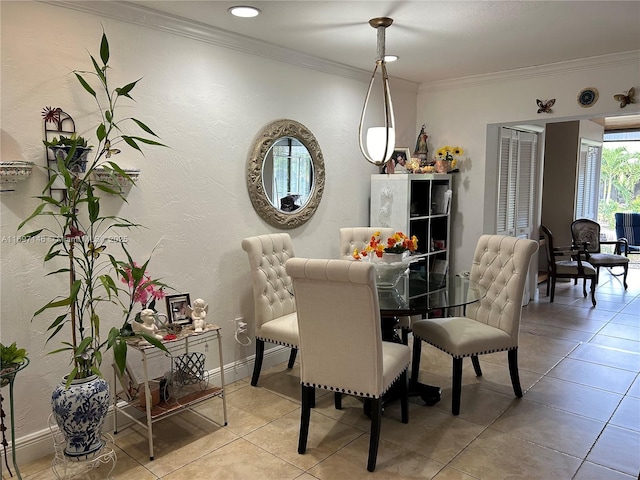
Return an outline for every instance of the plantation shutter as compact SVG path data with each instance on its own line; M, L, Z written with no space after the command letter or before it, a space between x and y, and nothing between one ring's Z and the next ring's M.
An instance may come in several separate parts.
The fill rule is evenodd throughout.
M575 219L584 218L590 219L596 221L597 217L599 194L598 188L600 171L599 170L601 158L601 143L590 141L585 139L581 139L576 185L575 212Z
M507 128L502 128L500 138L499 178L498 189L497 234L512 236L528 236L531 231L535 204L535 192L537 165L537 135L527 132L523 132Z

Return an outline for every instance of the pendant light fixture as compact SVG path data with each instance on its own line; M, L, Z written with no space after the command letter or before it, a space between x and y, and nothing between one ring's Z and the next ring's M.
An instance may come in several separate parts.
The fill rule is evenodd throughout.
M386 66L385 55L385 29L393 23L393 19L386 17L378 17L370 20L369 24L377 30L377 54L376 63L366 95L359 127L359 144L361 152L368 161L376 165L383 165L391 156L395 146L395 122ZM374 121L367 117L370 97L373 89L377 70L380 66L382 81L382 105L383 115ZM366 139L363 138L365 131L365 122L375 125L366 129Z

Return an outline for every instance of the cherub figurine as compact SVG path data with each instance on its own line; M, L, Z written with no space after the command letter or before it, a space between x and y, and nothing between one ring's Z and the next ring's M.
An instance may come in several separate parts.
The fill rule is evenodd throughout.
M208 312L209 305L205 303L203 299L197 298L193 303L193 307L189 306L187 307L190 313L191 319L192 317L195 332L202 332L206 325L205 319Z
M153 336L158 339L163 339L162 335L158 334L158 327L155 322L155 311L151 309L145 309L141 311L141 316L142 324L135 321L131 322L134 333L144 333L148 335ZM144 342L148 343L145 339Z

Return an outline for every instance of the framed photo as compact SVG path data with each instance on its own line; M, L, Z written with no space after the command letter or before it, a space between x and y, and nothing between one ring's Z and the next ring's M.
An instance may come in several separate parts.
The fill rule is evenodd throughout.
M190 297L188 293L183 293L185 294L171 295L166 296L167 312L168 319L170 324L175 324L186 325L192 322L190 315L189 316Z
M386 173L390 174L397 173L408 173L406 166L407 163L411 157L410 149L405 147L396 147L393 152L391 158L386 162L382 168L382 173Z
M126 364L125 371L121 374L118 368L114 362L112 365L119 381L123 389L123 393L126 399L130 401L137 398L139 390L139 385L128 363Z

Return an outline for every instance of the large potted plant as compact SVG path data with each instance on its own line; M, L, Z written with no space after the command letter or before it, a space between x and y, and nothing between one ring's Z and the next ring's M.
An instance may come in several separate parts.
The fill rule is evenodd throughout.
M51 171L50 180L39 199L41 203L17 230L41 217L49 226L28 233L23 237L46 236L52 244L44 258L45 263L53 265L50 275L67 277L68 282L55 282L69 287L34 313L34 319L57 314L48 327L48 343L55 337L62 337L62 346L50 353L66 352L71 356L71 370L52 394L52 408L57 422L67 439L66 456L84 458L99 451L103 445L101 431L109 404L109 388L100 371L104 353L112 348L116 365L123 373L126 364L127 340L133 334L129 324L134 302L133 297L124 302L117 296L123 292L127 295L146 289L151 285L162 287L161 283L146 276L147 261L139 268L118 238L126 238L118 232L139 226L124 218L103 213L101 206L101 196L125 198L122 188L108 181L97 179L91 174L99 167L128 178L126 172L112 159L125 145L141 152L140 144L163 146L158 141L145 137L125 134L126 129L132 128L157 138L156 134L144 123L134 118L118 118L118 101L129 99L137 81L112 89L109 83L109 46L107 38L103 32L98 60L92 56L93 71L73 71L83 90L93 97L97 105L100 121L95 131L97 142L93 158L82 172L74 162L76 151L86 145L85 140L74 135L69 138L65 156L57 154L57 168ZM124 325L120 328L112 327L105 338L101 331L101 315L110 304L123 305L125 315ZM64 194L59 198L48 195L49 187L56 181L64 183ZM120 288L114 279L123 274L126 265L130 265L127 289ZM142 334L146 340L159 348L167 350L156 338ZM120 250L126 255L126 262L115 258Z

